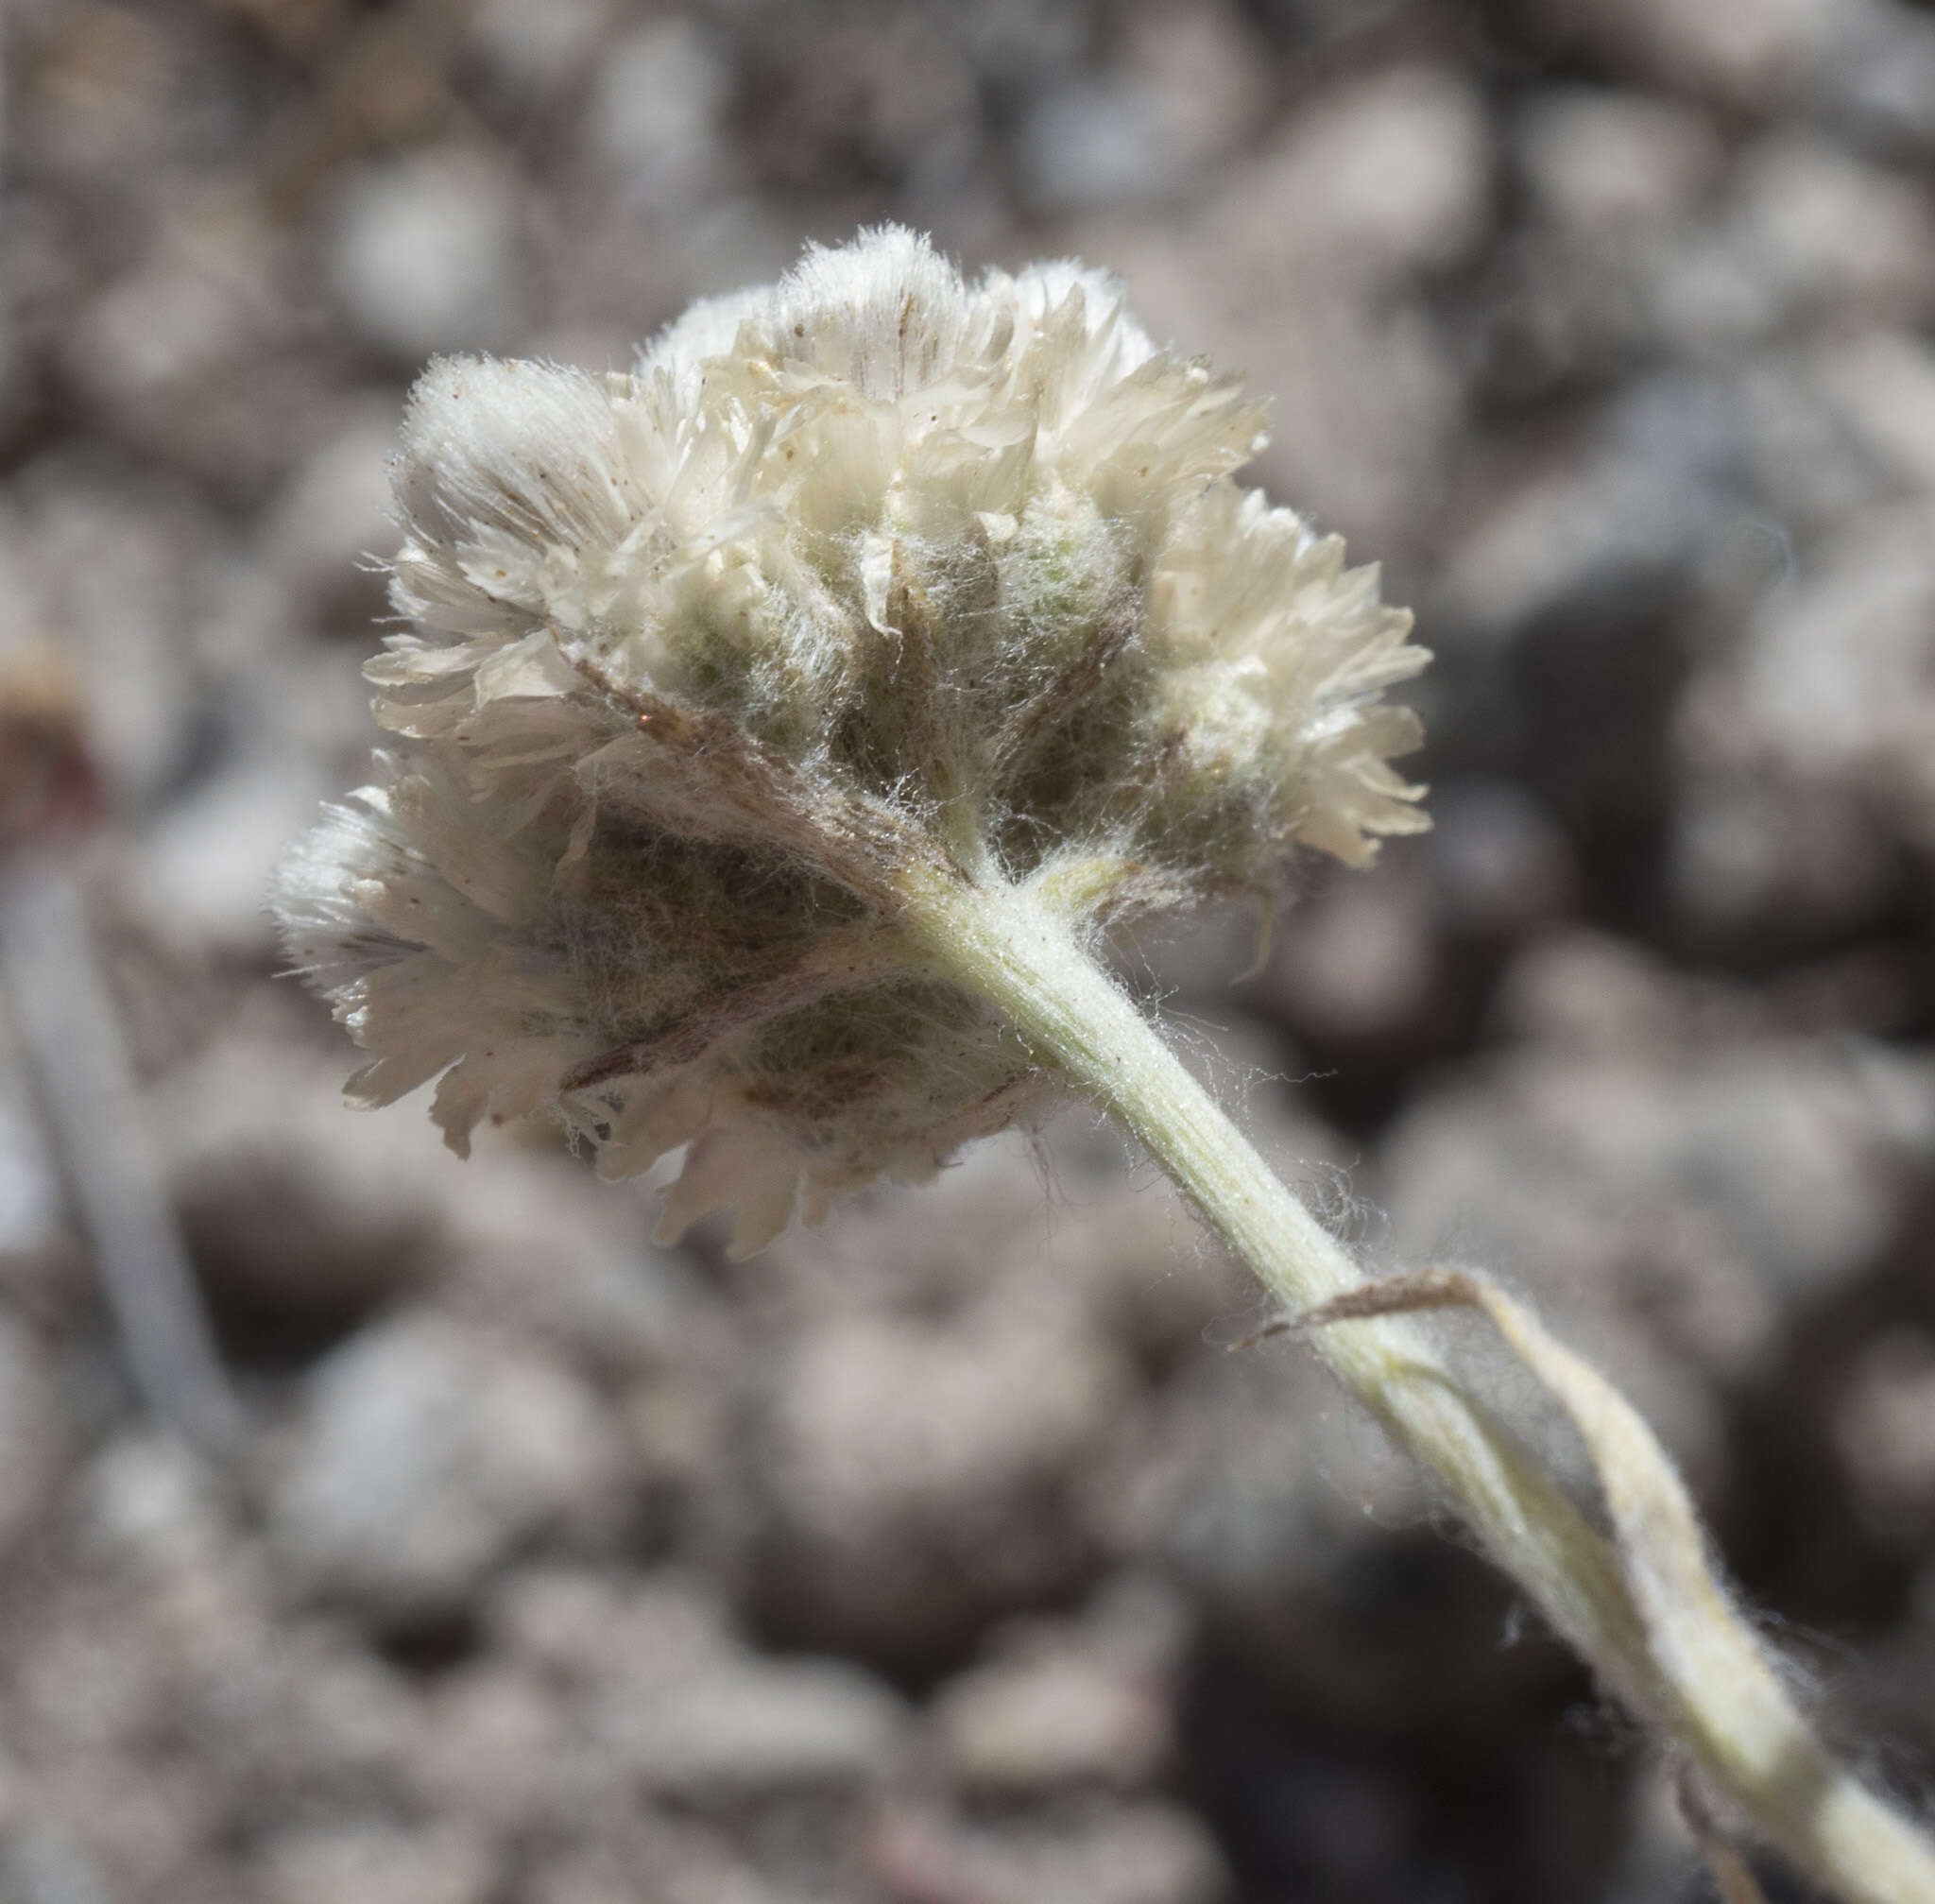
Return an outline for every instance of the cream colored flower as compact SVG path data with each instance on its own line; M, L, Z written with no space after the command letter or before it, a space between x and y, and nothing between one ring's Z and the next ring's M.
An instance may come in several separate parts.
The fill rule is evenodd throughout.
M291 851L274 899L291 951L372 1057L351 1090L381 1105L440 1074L433 1113L460 1152L476 1124L548 1111L598 1147L606 1174L627 1174L689 1144L664 1229L732 1202L742 1251L876 1175L928 1175L966 1141L1035 1115L1057 1088L985 1004L940 978L897 924L896 875L916 857L973 881L1025 883L1083 932L1122 917L1272 889L1299 843L1361 864L1380 835L1424 824L1389 760L1417 744L1415 717L1378 696L1425 661L1368 570L1345 571L1342 546L1230 479L1259 444L1260 414L1234 382L1156 348L1128 315L1115 281L1067 263L967 283L920 236L890 227L807 258L777 286L697 305L622 376L470 358L435 363L411 395L394 487L405 531L392 594L410 625L369 667L378 721L396 738L375 780Z

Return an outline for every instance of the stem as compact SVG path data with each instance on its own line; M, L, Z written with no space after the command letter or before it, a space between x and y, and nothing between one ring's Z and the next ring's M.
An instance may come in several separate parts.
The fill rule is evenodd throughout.
M18 868L0 883L0 972L14 994L20 1026L39 1076L43 1102L111 1312L134 1388L151 1414L206 1454L231 1451L242 1434L245 1416L220 1361L201 1295L168 1202L112 1004L95 965L78 893L65 870L43 865Z
M1833 1763L1789 1703L1766 1659L1716 1592L1715 1601L1738 1641L1690 1663L1662 1646L1635 1595L1621 1552L1590 1526L1555 1479L1459 1380L1412 1317L1377 1314L1311 1334L1320 1355L1378 1420L1431 1474L1488 1551L1616 1696L1662 1729L1758 1832L1850 1904L1928 1904L1935 1899L1935 1847ZM918 864L902 872L903 925L953 979L1001 1010L1036 1055L1108 1110L1160 1162L1219 1236L1294 1316L1367 1286L1353 1257L1281 1183L1065 923L1026 888L970 883Z

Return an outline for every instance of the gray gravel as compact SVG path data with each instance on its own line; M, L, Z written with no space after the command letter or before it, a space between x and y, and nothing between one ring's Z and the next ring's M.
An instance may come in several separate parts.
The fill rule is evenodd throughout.
M1272 1155L1376 1261L1492 1264L1626 1384L1684 1463L1744 1591L1778 1614L1833 1727L1915 1791L1935 1788L1935 19L1902 0L1368 5L1350 0L627 5L627 0L25 1L9 10L0 322L0 660L51 641L80 692L109 816L75 863L176 1209L255 1427L232 1467L203 1465L135 1407L20 1055L18 996L0 1017L0 1899L35 1904L1399 1904L1471 1898L1648 1904L1705 1895L1663 1774L1293 1344L1227 1352L1265 1313L1151 1171L1079 1112L732 1266L716 1233L654 1249L649 1192L598 1187L547 1129L500 1132L460 1165L414 1105L356 1118L338 1104L348 1045L278 967L262 895L278 847L357 772L371 739L356 671L382 612L385 462L405 385L429 352L487 349L613 367L693 297L774 275L807 239L900 216L975 266L1070 250L1126 274L1151 328L1248 370L1276 403L1262 479L1377 558L1439 659L1419 685L1437 830L1360 875L1310 866L1260 972L1249 917L1123 952L1127 969ZM1562 1462L1577 1451L1491 1364Z

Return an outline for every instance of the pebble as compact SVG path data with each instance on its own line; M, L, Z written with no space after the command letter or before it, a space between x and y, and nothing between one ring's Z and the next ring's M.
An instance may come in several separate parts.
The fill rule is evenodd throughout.
M1532 97L1516 122L1515 152L1540 216L1581 244L1599 249L1622 236L1667 232L1693 214L1721 171L1723 148L1710 122L1698 111L1656 94L1577 86L1542 89Z
M836 1789L878 1782L894 1764L904 1723L901 1704L881 1682L849 1662L831 1659L763 1660L733 1656L699 1667L642 1700L621 1683L594 1700L589 1721L595 1741L643 1790L694 1801L738 1802L788 1791Z
M1161 100L1151 86L1130 77L1082 78L1046 93L1030 110L1018 135L1017 161L1023 190L1033 202L1050 214L1084 211L1146 198L1174 188L1182 175L1181 155L1164 132Z
M1911 1543L1935 1527L1935 1340L1927 1332L1904 1328L1883 1334L1865 1347L1847 1378L1832 1421L1834 1435L1865 1518L1886 1535Z
M344 623L360 631L382 604L381 584L364 572L369 560L392 554L399 538L390 514L389 465L395 450L400 409L392 394L365 395L339 404L328 435L290 473L265 512L262 538L267 557L300 599L332 603L350 596L357 612Z
M488 350L505 345L515 334L523 311L518 211L512 180L502 167L461 146L434 147L368 166L347 179L335 197L326 245L331 285L355 333L370 347L413 365L435 352Z
M156 1095L157 1123L174 1199L197 1265L219 1306L277 1319L288 1353L329 1343L380 1302L424 1275L469 1188L465 1167L445 1149L428 1120L403 1112L351 1113L341 1102L347 1055L312 1052L265 1031L239 1028L169 1078ZM277 1351L273 1329L264 1352Z
M267 1904L342 1904L352 1897L359 1904L485 1904L496 1886L496 1860L481 1836L448 1824L420 1832L374 1820L357 1820L337 1826L322 1825L289 1831L274 1839L260 1857Z
M692 18L669 17L633 27L605 47L583 129L595 162L617 178L633 203L676 204L700 191L719 166L718 140L732 89L732 77L705 30Z
M1028 1904L1216 1904L1229 1895L1229 1874L1210 1836L1191 1813L1163 1800L1146 1799L1124 1803L1092 1803L1047 1821L1028 1820L1006 1827L967 1824L910 1810L888 1812L877 1827L867 1847L867 1864L892 1895L918 1897L1028 1900Z
M609 1506L620 1471L615 1432L593 1392L569 1367L548 1354L476 1327L419 1311L373 1325L331 1354L313 1373L298 1438L278 1482L272 1518L278 1543L295 1577L316 1590L351 1595L381 1612L466 1600L475 1591L480 1576L529 1535L569 1518L593 1518Z
M1493 134L1481 102L1464 78L1441 68L1395 66L1330 90L1294 116L1259 180L1276 204L1291 212L1293 236L1334 269L1367 271L1379 278L1447 266L1480 239L1488 216Z
M756 1459L770 1551L762 1561L759 1590L772 1616L800 1635L910 1656L953 1645L992 1611L1040 1597L1082 1576L1085 1546L1063 1500L1077 1466L1105 1430L1130 1385L1126 1366L1079 1312L1048 1289L1030 1304L1015 1293L972 1306L947 1325L877 1313L832 1317L800 1331L774 1371Z
M459 1165L414 1103L361 1117L340 1106L351 1044L277 969L260 891L277 844L355 777L372 741L359 664L380 634L388 459L407 385L431 352L489 350L614 366L693 295L752 282L881 216L923 223L969 270L1067 251L1124 275L1153 333L1251 375L1275 438L1245 473L1373 559L1441 659L1417 685L1435 827L1366 875L1303 866L1264 972L1247 903L1124 969L1268 1155L1378 1267L1465 1254L1509 1276L1661 1426L1738 1559L1789 1616L1850 1638L1833 1676L1855 1735L1906 1765L1933 1748L1927 1319L1899 1308L1925 1240L1931 1150L1926 871L1935 838L1928 497L1935 489L1935 20L1903 0L1531 0L1469 36L1372 0L1013 0L885 12L857 0L632 10L604 0L396 9L307 0L167 9L40 0L16 36L0 375L0 643L52 639L72 655L111 798L99 919L178 1207L261 1434L234 1478L128 1417L93 1288L16 1078L0 1085L0 1888L25 1904L1209 1904L1241 1894L1665 1897L1694 1880L1667 1782L1557 1721L1583 1684L1294 1341L1230 1350L1275 1313L1156 1176L1080 1106L1033 1140L978 1149L925 1192L885 1192L747 1265L650 1245L650 1196L592 1183L548 1127L496 1131ZM1475 1324L1444 1330L1545 1446L1566 1437ZM1793 1467L1752 1430L1766 1395L1821 1397Z
M1037 1637L1027 1648L960 1675L941 1690L931 1712L946 1768L965 1791L1031 1796L1070 1785L1138 1786L1161 1765L1169 1746L1168 1717L1158 1689L1145 1685L1077 1647Z

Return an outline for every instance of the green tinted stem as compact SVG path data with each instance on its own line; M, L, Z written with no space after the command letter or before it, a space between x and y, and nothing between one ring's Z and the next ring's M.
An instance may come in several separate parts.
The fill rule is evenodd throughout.
M1761 1835L1850 1904L1935 1904L1935 1846L1826 1757L1791 1707L1748 1628L1728 1609L1734 1633L1704 1660L1661 1646L1636 1602L1620 1552L1590 1525L1550 1470L1463 1385L1415 1318L1384 1314L1314 1331L1309 1339L1340 1380L1433 1478L1494 1558L1618 1699L1663 1731ZM1057 913L1026 888L968 882L924 864L902 873L903 927L951 979L999 1009L1040 1061L1111 1113L1165 1168L1208 1226L1293 1315L1346 1296L1368 1281L1355 1259L1279 1180Z

